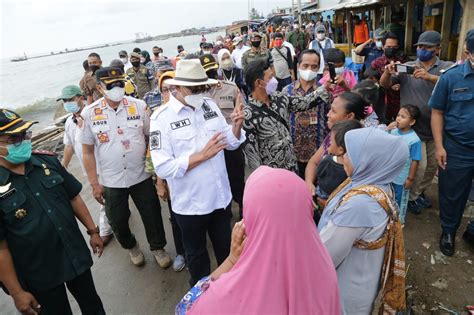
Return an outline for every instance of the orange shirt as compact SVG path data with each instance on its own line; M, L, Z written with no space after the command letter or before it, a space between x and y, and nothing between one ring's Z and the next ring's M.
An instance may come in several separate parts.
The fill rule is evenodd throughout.
M361 44L369 40L369 36L368 27L365 21L361 21L361 23L360 24L356 24L354 28L354 41L352 41L356 44Z

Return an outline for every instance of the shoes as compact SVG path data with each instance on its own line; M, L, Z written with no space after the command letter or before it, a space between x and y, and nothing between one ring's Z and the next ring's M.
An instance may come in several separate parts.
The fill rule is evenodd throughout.
M135 266L142 266L145 262L144 255L140 248L138 242L133 248L129 249L129 252L130 258L132 262Z
M416 202L422 206L424 208L432 208L433 206L430 198L423 193L417 198Z
M177 255L174 260L173 265L173 270L177 272L178 272L182 271L185 267L186 266L185 259L183 255Z
M103 243L104 247L111 241L114 236L113 234L111 234L104 236L100 236L101 239Z
M416 215L417 215L421 214L423 206L419 203L416 201L409 201L407 206L407 210Z
M463 233L463 234L462 238L470 245L473 250L474 250L474 234L469 233L467 230Z
M167 252L163 249L158 249L160 250L153 250L152 252L158 264L161 268L168 268L171 264L171 258Z
M452 256L455 252L455 234L453 233L445 233L443 232L441 236L439 245L442 253L447 256Z

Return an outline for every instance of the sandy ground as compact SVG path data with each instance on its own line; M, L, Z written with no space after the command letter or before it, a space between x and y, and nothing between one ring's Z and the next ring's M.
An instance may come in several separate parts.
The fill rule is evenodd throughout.
M405 230L405 238L407 255L409 296L413 302L413 311L417 314L450 314L445 308L461 314L465 306L474 303L474 254L461 238L467 222L465 217L457 239L457 251L454 257L445 257L439 252L438 243L440 230L437 207L425 210L419 217L409 213ZM173 314L175 305L188 290L188 272L184 270L178 274L170 268L165 270L158 267L148 248L140 218L133 203L131 202L132 215L130 219L130 225L145 252L146 260L145 266L138 268L132 265L126 252L115 239L107 246L103 256L99 258L94 257L94 264L92 270L97 289L108 314ZM74 156L70 171L85 183L82 194L94 218L98 223L99 207L92 197L90 188L83 176ZM170 225L167 205L162 202L162 212L168 243L166 249L174 258L175 252ZM17 314L10 297L0 292L0 315ZM80 314L75 300L71 298L74 314ZM433 199L435 206L437 203L436 194L434 190L428 193ZM211 261L216 265L211 249ZM234 214L238 208L234 205Z

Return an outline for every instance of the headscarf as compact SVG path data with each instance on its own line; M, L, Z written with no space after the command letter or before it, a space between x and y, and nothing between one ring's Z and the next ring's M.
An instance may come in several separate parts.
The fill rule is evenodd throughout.
M145 58L145 62L143 64L145 65L149 63L147 62L151 62L150 55L146 50L143 50L139 53Z
M246 242L240 258L233 268L211 284L190 310L188 314L341 314L336 272L331 259L319 237L313 221L311 196L304 182L291 171L261 166L248 179L244 194L243 209L246 234Z
M381 130L372 127L353 130L346 133L345 138L345 142L347 153L353 167L353 173L351 177L351 183L347 185L334 196L330 200L325 208L318 227L320 231L326 226L330 219L338 226L351 227L374 227L379 225L387 218L387 214L381 208L379 204L370 197L365 195L355 196L351 198L334 212L340 200L350 189L365 185L376 185L388 192L390 188L389 186L402 170L408 158L408 147L401 137L393 136ZM353 205L358 203L359 207ZM364 211L356 211L362 209Z
M217 58L219 66L221 69L221 64L224 54L228 54L230 58L231 56L231 54L229 50L224 48L222 49L220 49L217 54ZM233 67L234 65L232 58L229 59L232 61Z

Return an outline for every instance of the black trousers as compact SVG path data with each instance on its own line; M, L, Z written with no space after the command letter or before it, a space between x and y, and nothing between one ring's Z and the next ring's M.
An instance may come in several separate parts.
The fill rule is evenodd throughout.
M191 276L190 282L191 287L202 278L210 274L210 261L207 249L207 245L206 232L209 236L216 256L218 266L226 259L230 251L231 232L230 223L230 218L227 212L223 209L218 209L207 215L182 215L175 213L176 220L181 230L185 252L186 260Z
M225 161L227 170L228 177L230 184L231 192L234 200L242 209L243 201L243 194L245 186L245 159L242 147L240 147L232 151L224 150Z
M102 302L96 291L91 272L90 269L85 272L74 279L66 282L67 289L74 297L79 305L82 314L87 315L100 315L105 314ZM36 299L41 306L41 310L40 315L73 315L66 291L65 284L60 285L47 291L38 291L30 290L30 292Z
M184 245L183 244L181 231L176 221L176 215L172 210L171 200L168 200L168 204L170 215L170 221L172 229L174 244L175 242L175 247L177 255L185 255Z
M304 181L305 179L305 171L308 163L307 162L303 162L297 161L298 169L298 174Z
M161 206L151 177L128 188L114 188L104 187L105 191L105 207L106 213L115 236L123 248L130 249L134 247L137 243L135 237L131 232L129 226L129 222L130 212L128 204L129 196L131 196L137 208L142 220L145 229L145 233L150 246L150 250L156 250L164 248L166 244L166 240L161 213Z

